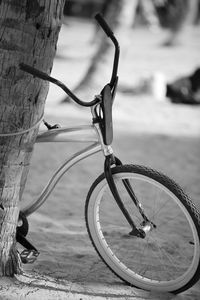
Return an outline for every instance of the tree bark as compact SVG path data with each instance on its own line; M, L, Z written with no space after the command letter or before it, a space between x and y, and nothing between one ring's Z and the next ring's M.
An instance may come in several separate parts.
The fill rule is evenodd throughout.
M26 180L30 160L38 130L39 124L35 127L34 126L43 115L45 101L48 91L48 85L47 83L24 72L19 69L19 64L23 62L50 74L56 49L56 45L61 23L64 0L1 0L0 3L0 111L0 276L11 276L22 271L19 257L16 247L16 241L15 237L19 211L19 201L23 192ZM23 134L19 132L34 127L33 129Z

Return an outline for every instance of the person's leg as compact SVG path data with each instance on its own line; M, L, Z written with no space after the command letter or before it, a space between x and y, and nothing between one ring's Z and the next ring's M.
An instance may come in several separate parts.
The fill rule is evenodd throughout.
M138 4L140 0L123 0L124 4L122 6L122 10L120 14L119 21L120 26L128 28L131 28L135 20L136 13L138 5Z
M148 24L150 28L155 29L153 28L157 29L159 26L159 22L158 18L156 14L155 8L153 2L151 0L145 1L147 0L141 0L140 4L142 9L144 18L147 23Z
M189 13L188 11L187 22L189 24L194 24L196 19L197 19L198 12L198 8L200 1L198 0L190 0L189 3L189 11L188 9Z
M178 44L181 36L183 32L188 19L189 12L190 6L190 0L171 0L170 10L171 20L169 18L169 26L170 34L169 39L163 44L166 46L172 46Z

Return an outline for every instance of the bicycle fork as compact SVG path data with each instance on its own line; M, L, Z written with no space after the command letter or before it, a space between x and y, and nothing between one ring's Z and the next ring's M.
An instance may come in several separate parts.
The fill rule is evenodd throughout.
M110 189L113 196L116 202L123 214L129 224L130 225L132 230L128 233L130 234L128 235L135 236L142 238L145 238L147 232L156 227L156 225L151 222L146 215L145 216L144 210L141 204L137 198L134 192L128 179L123 179L122 181L127 192L143 218L143 220L141 224L141 228L137 228L123 202L119 194L115 183L113 178L112 169L111 167L113 164L117 166L121 166L122 162L116 157L112 154L105 157L104 170L105 176Z

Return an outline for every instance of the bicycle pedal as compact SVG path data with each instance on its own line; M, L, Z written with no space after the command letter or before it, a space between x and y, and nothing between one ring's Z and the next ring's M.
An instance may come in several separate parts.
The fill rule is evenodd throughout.
M39 255L39 252L35 250L28 250L26 249L22 251L20 255L22 263L27 264L27 263L31 264L29 263L34 263Z

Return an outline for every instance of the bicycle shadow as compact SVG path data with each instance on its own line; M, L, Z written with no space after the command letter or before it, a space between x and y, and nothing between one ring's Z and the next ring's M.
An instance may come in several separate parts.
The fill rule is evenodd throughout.
M16 299L16 298L21 300L26 299L46 299L50 300L59 299L76 299L74 300L106 299L110 300L117 299L123 299L146 300L150 299L155 300L168 300L199 299L199 294L185 293L187 294L173 295L168 293L164 293L148 292L127 286L123 284L94 284L81 284L73 283L69 281L61 279L57 279L53 277L30 272L31 273L24 273L21 275L16 276L14 280L7 278L1 279L1 294L0 299Z

